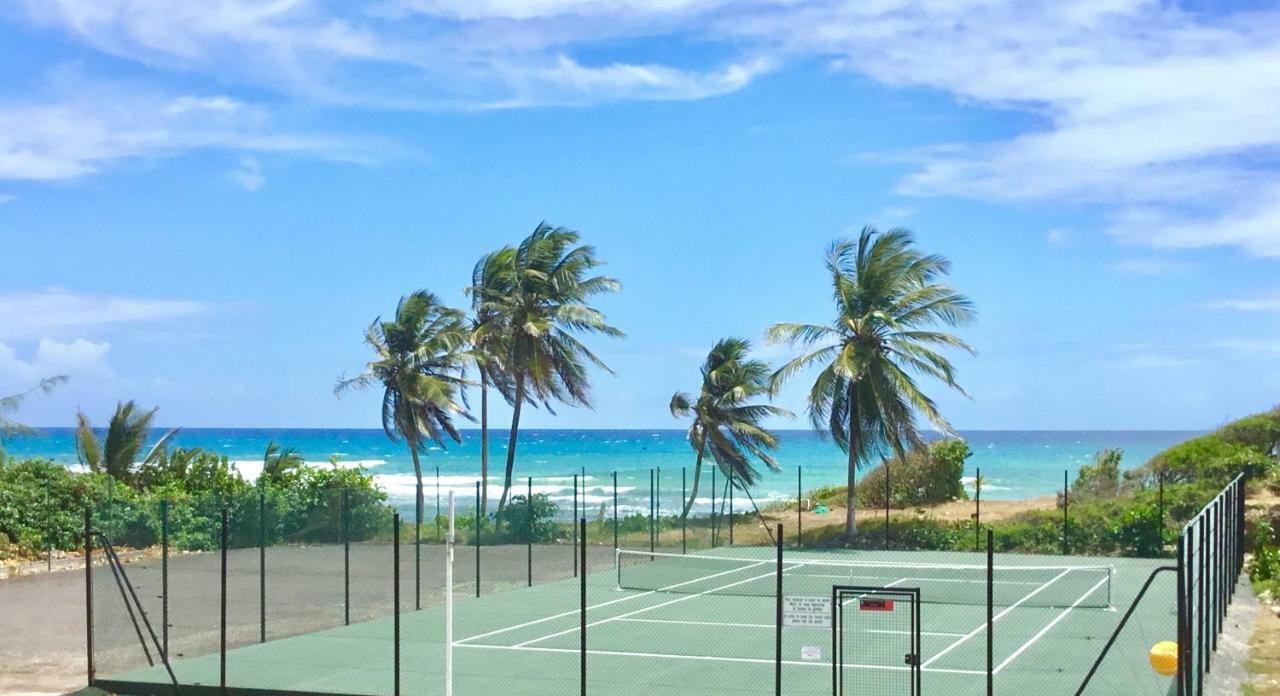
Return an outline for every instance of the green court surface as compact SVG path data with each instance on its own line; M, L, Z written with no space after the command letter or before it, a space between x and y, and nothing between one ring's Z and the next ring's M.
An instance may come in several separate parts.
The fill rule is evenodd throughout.
M758 562L685 561L667 556L623 566L624 580L664 589L619 589L615 571L588 576L588 690L590 694L774 694L775 600L767 595L775 581L773 549L736 547L700 554ZM1043 571L997 575L1014 579L997 591L993 637L994 683L998 694L1073 694L1123 614L1159 560L998 555L997 567L1044 566ZM947 569L984 563L980 554L854 551L788 551L784 564L784 595L829 596L832 584L871 584L921 588L921 693L954 696L985 693L987 654L985 582L968 571ZM455 604L454 692L462 696L578 694L580 666L579 581L569 579L477 597L462 591ZM227 693L295 692L381 696L393 694L394 639L392 617L229 649L226 672ZM1088 694L1166 694L1174 680L1153 673L1146 654L1156 641L1175 639L1174 575L1162 573L1103 663ZM845 694L907 694L903 658L910 646L899 617L886 612L851 612L843 627ZM401 694L444 693L444 608L401 613ZM831 628L788 626L783 630L783 694L831 694L833 677ZM216 693L219 680L219 654L177 658L172 665L185 693ZM122 693L171 694L163 667L152 667L99 677L97 685ZM886 563L873 569L822 566L817 574L805 561Z

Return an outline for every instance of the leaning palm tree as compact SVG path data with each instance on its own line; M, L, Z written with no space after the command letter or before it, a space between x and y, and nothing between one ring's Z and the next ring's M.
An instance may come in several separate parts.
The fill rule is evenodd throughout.
M578 337L586 333L622 337L624 333L607 323L604 313L586 304L594 296L619 291L619 283L610 277L589 274L602 263L591 246L579 244L579 233L565 227L553 227L543 222L516 248L513 259L505 271L503 292L489 299L490 310L502 317L507 329L505 370L511 381L512 417L500 509L504 507L510 494L522 407L527 402L539 402L550 410L553 402L586 406L592 405L587 363L609 372L609 368Z
M770 379L775 392L784 381L811 367L821 367L808 393L807 411L815 430L830 435L848 456L846 537L855 534L855 471L874 458L896 453L901 461L903 452L924 442L914 416L919 413L942 432L955 432L917 383L916 376L932 377L961 393L952 364L938 349L958 349L972 353L970 346L955 335L934 329L937 325L956 326L970 322L974 313L971 301L937 279L948 273L950 264L943 256L920 253L907 229L893 229L883 232L865 226L856 241L838 240L827 251L826 268L832 279L836 317L829 325L777 323L767 331L768 340L803 345L806 352L781 366Z
M487 488L489 461L488 406L489 387L494 385L509 402L512 398L511 379L505 368L505 361L509 353L510 329L501 311L503 298L510 291L516 251L513 247L505 246L500 250L486 254L478 261L473 270L472 283L466 290L472 300L471 333L471 359L475 363L480 379L481 472L482 490L480 509L482 515L486 513L488 493Z
M104 436L100 439L83 411L77 411L77 426L75 432L76 451L80 463L94 473L103 473L126 483L134 483L137 465L153 464L163 456L169 442L177 433L179 429L175 428L168 431L139 459L138 455L142 450L151 431L151 425L158 408L142 412L133 400L117 404Z
M64 374L42 379L39 384L25 391L0 398L0 452L2 452L4 441L9 438L19 436L33 434L34 429L9 417L15 413L27 397L37 393L48 394L69 379Z
M366 372L350 379L340 378L333 389L337 397L354 388L380 387L383 392L381 414L383 431L392 442L404 442L410 451L416 479L415 512L416 530L421 527L423 511L422 471L419 456L430 441L444 447L446 437L460 443L461 437L453 422L454 415L469 418L464 402L459 404L459 394L468 383L465 377L466 351L468 333L464 313L443 305L437 295L421 290L400 299L393 321L376 318L366 330L365 342L375 352L375 359L367 364Z
M259 480L270 483L275 483L281 481L289 474L303 467L306 462L300 452L295 448L290 447L286 448L274 441L270 441L267 446L263 458L263 465Z
M758 472L753 465L753 457L775 471L780 468L770 453L777 445L777 436L761 425L763 418L774 416L793 417L791 411L771 405L751 403L755 399L768 393L769 366L764 361L749 359L750 343L743 338L725 338L714 345L701 368L701 386L697 398L679 391L671 398L670 411L675 418L694 418L688 430L688 440L696 455L692 489L681 514L687 517L697 497L704 456L709 453L729 482L745 490L757 481Z

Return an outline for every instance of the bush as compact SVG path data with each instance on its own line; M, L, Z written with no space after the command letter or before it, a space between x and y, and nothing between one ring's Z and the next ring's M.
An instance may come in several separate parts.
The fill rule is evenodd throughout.
M1268 412L1245 417L1220 428L1215 434L1228 443L1244 446L1265 455L1280 456L1280 406Z
M1123 454L1123 450L1115 448L1107 448L1097 452L1092 465L1081 465L1076 480L1071 487L1071 492L1074 496L1082 498L1106 498L1115 496L1119 492L1120 482L1120 467Z
M972 454L966 442L957 438L934 442L924 449L909 452L903 460L889 461L890 506L899 508L937 504L967 498L962 483L964 462ZM860 507L885 507L885 463L871 470L859 483L856 490L857 502Z
M560 508L545 494L534 494L530 505L530 499L523 495L513 496L506 507L494 515L504 541L531 541L535 543L555 542L560 536L560 527L553 521Z

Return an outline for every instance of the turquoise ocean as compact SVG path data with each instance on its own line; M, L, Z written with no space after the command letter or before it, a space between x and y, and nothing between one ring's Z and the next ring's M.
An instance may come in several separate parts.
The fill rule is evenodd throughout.
M548 495L567 512L573 507L573 475L581 477L580 493L589 511L612 502L613 475L616 471L620 512L648 510L650 470L654 470L659 504L664 513L678 508L682 485L691 486L694 457L683 430L529 430L521 432L515 469L517 495L525 491L532 476L534 492ZM1105 446L1124 449L1123 467L1138 467L1158 451L1199 433L1166 431L962 431L974 454L966 464L965 483L971 491L975 474L981 469L985 499L1020 499L1051 494L1061 489L1064 470L1073 480L1077 469ZM363 466L400 506L412 505L414 482L412 462L406 449L375 429L191 429L181 430L174 444L184 447L200 447L227 455L246 478L256 478L267 443L276 441L299 450L311 466L328 466L331 455L338 455L341 466ZM796 497L798 486L804 490L845 481L845 458L835 445L810 431L782 431L776 456L781 471L762 469L759 484L750 490L758 504ZM422 460L428 504L454 490L462 507L473 502L480 469L479 432L465 430L462 444L429 448ZM11 457L42 457L78 467L71 429L47 429L38 436L10 440L5 447ZM507 444L505 431L491 431L489 495L496 499L501 494ZM705 466L698 504L704 511L710 507L710 472Z

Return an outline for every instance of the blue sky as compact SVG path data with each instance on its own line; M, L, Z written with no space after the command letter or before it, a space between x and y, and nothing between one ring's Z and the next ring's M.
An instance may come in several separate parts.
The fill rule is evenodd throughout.
M355 3L138 0L0 1L0 394L23 389L49 373L73 378L54 395L31 400L21 415L39 426L70 425L77 406L102 423L118 398L160 407L159 423L190 426L376 426L377 395L332 397L333 381L363 366L362 328L409 290L429 287L457 305L477 255L523 237L540 219L575 227L597 248L625 289L599 303L629 338L594 342L618 375L596 378L597 409L528 414L532 427L680 427L665 411L672 391L696 388L696 367L713 340L731 334L756 339L772 321L829 319L822 250L865 224L910 227L924 247L953 259L952 283L976 301L980 319L961 333L980 353L956 359L971 400L935 388L945 414L960 428L1202 428L1280 401L1280 149L1280 6L1263 3L1222 7L1100 0L1065 4L975 0L957 4L684 0L387 0ZM803 383L779 398L801 411ZM763 357L781 361L790 349L760 345Z

